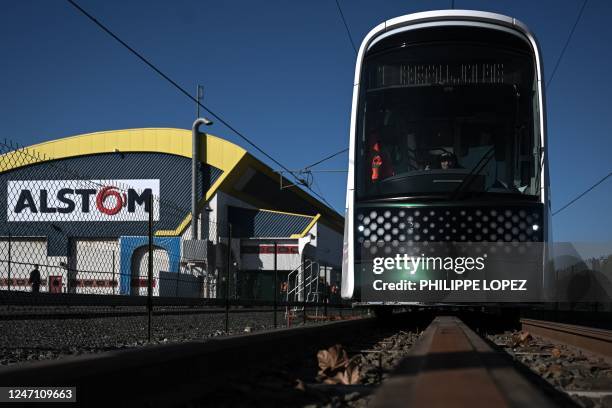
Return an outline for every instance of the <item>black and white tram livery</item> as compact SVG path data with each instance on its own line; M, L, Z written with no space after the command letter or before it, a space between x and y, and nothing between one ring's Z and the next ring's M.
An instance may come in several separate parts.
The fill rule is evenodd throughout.
M370 31L361 44L356 63L352 104L341 293L343 298L367 304L404 303L377 296L376 291L365 297L363 275L370 276L378 255L387 255L377 266L399 267L401 258L394 248L418 245L417 254L425 256L425 246L440 243L473 244L477 243L517 245L526 242L548 243L550 235L550 205L546 145L546 127L541 54L535 38L524 24L511 17L487 12L460 10L443 10L410 14L385 21ZM409 295L399 300L411 300Z

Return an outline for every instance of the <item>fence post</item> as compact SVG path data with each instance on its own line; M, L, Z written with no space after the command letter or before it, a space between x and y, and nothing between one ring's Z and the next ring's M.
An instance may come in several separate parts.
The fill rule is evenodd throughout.
M274 328L277 328L277 299L279 290L278 281L277 258L277 243L275 240L274 245L274 299Z
M230 283L230 279L231 257L231 247L232 225L228 221L228 232L227 255L227 271L226 278L225 309L225 330L226 334L229 333L229 305Z
M179 297L179 281L181 273L180 271L180 267L179 265L179 270L177 271L176 278L175 292L174 295L175 297ZM192 275L193 277L193 273L192 271Z
M7 280L8 287L8 291L12 290L11 289L11 278L12 280L11 273L11 260L12 240L11 234L9 231L8 236L8 282Z
M113 292L114 296L116 294L115 275L116 271L115 270L115 265L116 259L115 250L112 250L112 278Z
M151 328L152 306L152 290L153 268L153 213L154 209L153 202L153 194L151 194L149 198L148 242L148 297L147 301L148 319L148 341L151 342Z
M303 312L303 322L305 325L306 321L306 272L306 268L302 268L302 292ZM310 265L311 271L312 274L313 263L312 265L312 261Z
M328 312L329 292L330 285L329 282L329 270L327 266L324 266L325 270L324 288L325 292L324 305L324 314L327 319L328 316Z

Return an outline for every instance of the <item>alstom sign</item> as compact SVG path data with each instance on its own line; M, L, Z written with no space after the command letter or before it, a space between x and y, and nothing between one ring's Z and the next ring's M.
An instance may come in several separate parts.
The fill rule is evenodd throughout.
M150 206L149 200L152 195L159 199L159 178L131 180L13 180L7 182L7 220L12 222L39 221L77 222L98 221L148 221ZM159 220L159 200L153 199L154 220Z

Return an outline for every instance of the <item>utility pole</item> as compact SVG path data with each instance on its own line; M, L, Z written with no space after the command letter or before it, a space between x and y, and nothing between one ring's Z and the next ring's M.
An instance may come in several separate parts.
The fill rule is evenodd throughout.
M153 214L154 208L154 202L153 193L149 197L148 237L148 272L147 299L148 321L148 341L151 341L152 295L153 267L153 222L154 218Z
M277 318L278 294L279 290L278 281L278 270L277 263L278 245L276 241L274 243L274 293L273 291L274 296L273 301L274 299L274 328L277 328Z
M191 207L192 212L191 229L191 239L196 240L198 236L197 231L197 207L198 199L197 190L198 184L197 182L198 178L199 146L198 140L200 135L199 130L200 125L210 126L213 122L205 118L197 118L192 125L192 203ZM203 155L204 161L206 158L207 145L206 140L206 134L204 134Z
M213 124L213 122L205 118L200 118L200 104L203 97L203 86L198 84L197 89L196 98L198 102L196 106L197 117L192 126L192 203L191 207L192 212L191 229L191 239L195 240L198 238L197 229L197 205L198 201L197 190L199 151L199 126L203 124L209 126ZM204 139L202 157L204 161L206 161L207 151L206 135L204 132ZM206 189L202 188L204 197L206 194Z

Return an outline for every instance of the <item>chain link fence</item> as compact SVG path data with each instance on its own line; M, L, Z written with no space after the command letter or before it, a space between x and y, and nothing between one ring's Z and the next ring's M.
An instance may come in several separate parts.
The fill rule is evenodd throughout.
M54 358L59 355L113 349L157 342L181 341L352 317L357 313L339 298L339 284L332 280L333 268L306 259L294 270L242 270L240 263L240 237L233 237L231 224L218 224L203 214L202 239L193 241L164 228L166 224L179 225L189 218L190 210L171 200L160 200L158 179L125 179L100 180L25 148L20 148L6 141L0 144L0 181L5 193L0 196L0 206L7 209L0 217L0 364L9 364L24 360ZM279 253L277 242L270 241L276 259Z

